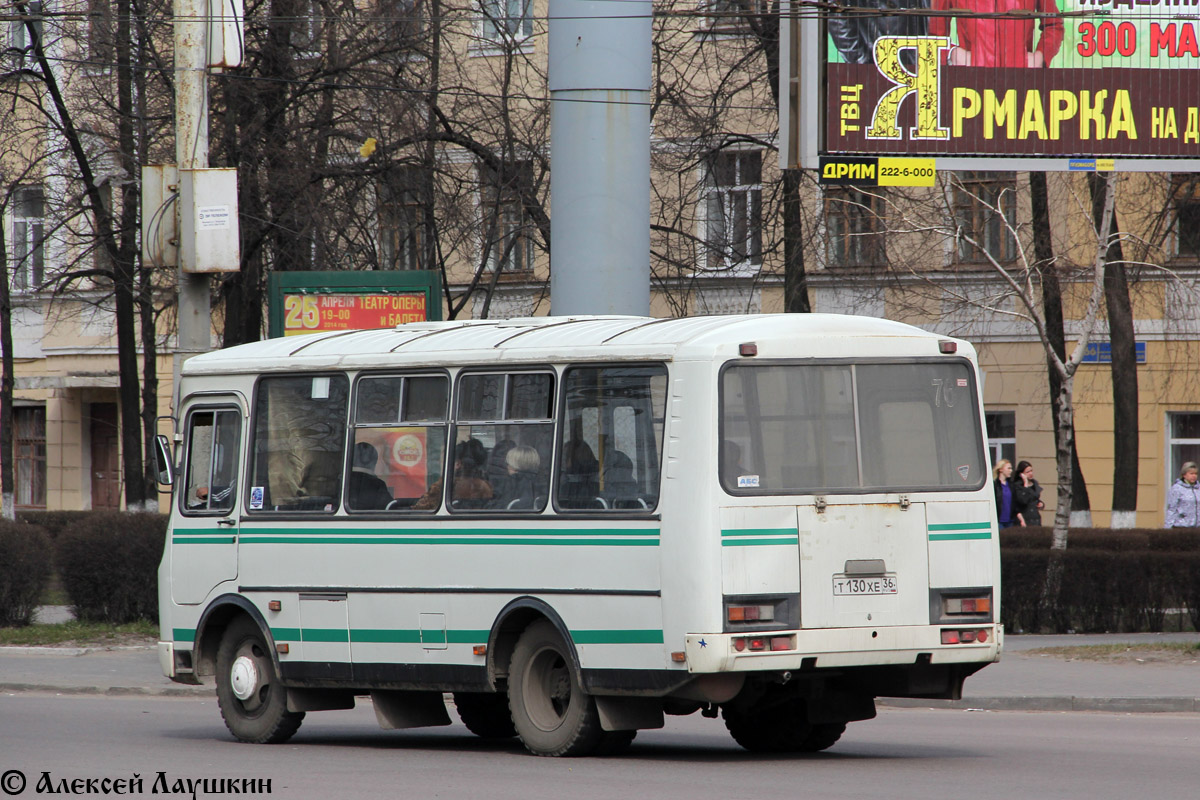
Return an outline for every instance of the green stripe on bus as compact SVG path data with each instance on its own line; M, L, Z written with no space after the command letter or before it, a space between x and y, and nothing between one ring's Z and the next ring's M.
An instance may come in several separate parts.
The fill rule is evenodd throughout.
M499 528L457 529L452 527L428 528L409 528L392 526L384 528L332 527L300 528L263 528L246 526L241 531L242 535L269 536L341 536L348 535L371 536L418 536L443 538L449 536L538 537L582 537L635 536L650 537L659 536L659 528L576 528L572 529L558 528Z
M662 644L664 639L662 630L642 629L634 629L630 630L571 630L571 637L576 644Z
M329 629L322 628L286 629L281 628L271 630L276 641L339 642L390 644L416 644L422 642L421 631L416 629ZM664 640L663 631L655 629L633 629L629 630L578 630L570 632L573 640L576 644L662 644ZM482 644L488 642L489 630L425 630L425 641L432 643L467 644Z
M185 628L174 628L172 632L173 640L176 642L194 642L195 638L195 629Z
M974 540L990 540L992 536L991 531L987 531L943 534L935 534L931 533L929 536L929 541L951 541Z
M749 536L753 537L772 536L797 536L797 528L757 528L755 529L729 529L721 531L722 537L744 537Z
M524 545L549 546L658 546L658 540L636 539L545 539L498 538L408 537L398 538L342 536L304 537L276 536L258 536L250 534L242 534L241 544L394 544L463 545Z
M789 538L769 539L753 539L725 540L721 542L723 547L773 546L792 545L798 545L798 537L793 537Z
M231 544L236 542L236 537L230 536L225 536L221 537L192 537L182 538L176 537L172 540L174 544Z
M939 531L974 531L985 530L990 531L991 527L991 523L987 521L982 522L952 523L929 524L927 527L930 532Z

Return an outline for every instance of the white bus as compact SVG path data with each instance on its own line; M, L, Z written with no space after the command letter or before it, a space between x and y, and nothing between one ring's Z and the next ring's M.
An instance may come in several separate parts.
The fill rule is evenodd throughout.
M671 714L721 715L735 740L750 751L818 751L833 745L850 722L874 717L876 697L959 698L964 678L999 658L999 548L975 353L969 344L879 319L812 314L684 318L586 317L406 324L393 329L280 338L193 357L183 368L174 465L161 440L163 480L175 485L170 530L160 570L161 669L177 682L215 681L221 714L236 739L262 743L288 740L308 711L347 708L367 694L385 729L450 724L444 692L469 730L486 737L519 736L529 752L552 756L614 751Z

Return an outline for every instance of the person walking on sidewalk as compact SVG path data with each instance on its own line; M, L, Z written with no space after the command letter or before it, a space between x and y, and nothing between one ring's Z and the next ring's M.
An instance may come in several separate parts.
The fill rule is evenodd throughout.
M1200 527L1200 486L1197 479L1200 472L1196 463L1190 461L1183 464L1179 478L1168 490L1164 527L1169 528Z
M1033 478L1034 470L1030 462L1023 460L1018 463L1015 471L1014 488L1015 515L1020 518L1024 526L1038 526L1042 525L1040 512L1044 507L1044 502L1040 499L1043 489L1039 483Z
M994 468L994 486L996 509L1000 529L1024 524L1023 520L1018 516L1012 482L1013 468L1011 462L1006 459L1001 459Z

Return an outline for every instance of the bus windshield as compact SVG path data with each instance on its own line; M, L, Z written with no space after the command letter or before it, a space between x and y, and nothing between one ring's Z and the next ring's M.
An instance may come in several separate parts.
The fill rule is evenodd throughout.
M972 369L966 361L948 361L872 363L737 364L724 370L721 388L721 482L733 494L769 494L919 490L977 490L984 484L986 468Z

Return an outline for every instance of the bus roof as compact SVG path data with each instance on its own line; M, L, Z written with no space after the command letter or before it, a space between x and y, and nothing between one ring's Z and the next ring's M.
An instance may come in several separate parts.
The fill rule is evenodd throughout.
M822 314L759 314L751 315L699 316L669 319L627 316L583 316L407 323L394 328L320 333L270 339L194 356L183 364L184 375L273 372L301 369L333 369L493 363L592 361L635 358L663 360L736 356L739 343L756 343L759 358L832 357L872 355L937 355L941 336L901 323L872 317ZM960 340L957 351L966 355L974 350ZM875 340L867 347L853 341L864 337Z

